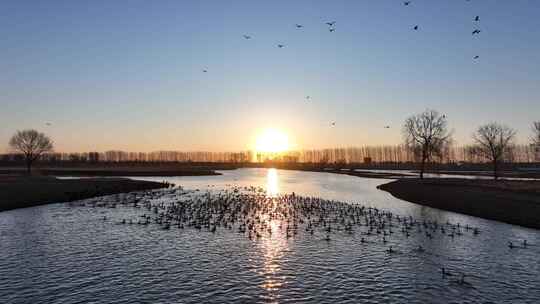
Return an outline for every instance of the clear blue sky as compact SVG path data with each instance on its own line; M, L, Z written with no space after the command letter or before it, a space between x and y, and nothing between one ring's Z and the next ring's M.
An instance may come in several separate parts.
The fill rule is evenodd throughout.
M398 143L401 139L401 125L406 117L429 107L446 113L458 143L468 143L475 128L483 122L498 121L518 129L520 142L528 139L531 122L540 118L540 0L415 0L408 6L397 0L279 1L275 0L111 1L19 1L3 0L0 9L0 149L5 150L9 138L16 129L36 128L52 135L59 151L81 151L115 149L148 151L165 149L226 151L246 149L260 130L270 127L285 130L298 148L312 148ZM336 21L336 32L328 32L325 21ZM470 34L475 27L483 30L477 37ZM243 39L242 34L251 34L252 40ZM481 17L478 24L472 20L477 14ZM278 43L286 44L283 49L276 48ZM296 30L295 22L305 26Z

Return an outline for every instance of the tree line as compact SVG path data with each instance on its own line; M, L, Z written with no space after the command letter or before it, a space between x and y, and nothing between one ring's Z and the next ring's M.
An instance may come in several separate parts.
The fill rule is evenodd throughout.
M448 128L447 117L434 110L427 110L406 119L403 126L403 143L396 145L353 147L343 148L290 151L283 153L264 153L253 151L227 152L192 152L170 151L142 152L109 151L103 152L63 153L53 151L53 141L46 135L35 130L17 131L9 143L10 153L0 155L0 160L5 162L24 161L30 174L32 164L38 159L48 162L83 162L87 163L110 162L200 162L233 163L263 162L268 161L291 163L337 164L404 163L418 163L421 178L428 163L450 164L463 163L491 163L494 169L494 178L498 177L497 173L499 165L503 162L516 163L527 163L540 162L540 121L533 123L530 144L514 144L516 131L507 126L494 122L479 126L472 136L474 144L462 146L456 145L452 138L452 133Z

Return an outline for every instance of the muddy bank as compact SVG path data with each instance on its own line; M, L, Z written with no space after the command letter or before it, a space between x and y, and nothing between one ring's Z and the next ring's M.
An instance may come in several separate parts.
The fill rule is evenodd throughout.
M120 178L98 178L76 179L63 180L52 177L3 176L0 176L0 211L15 209L52 203L65 202L106 195L136 191L155 189L166 187L169 185L163 183L142 181Z
M398 198L411 202L436 208L475 216L533 228L540 229L540 181L504 181L482 180L450 179L402 179L379 186L378 188L388 192Z
M339 170L328 170L330 169L315 170L311 169L313 170L304 170L302 171L319 172L339 174L343 174L352 176L368 178L391 179L395 179L404 177L408 176L408 175L400 173L388 172L379 172L361 171Z
M169 167L94 167L84 168L54 167L52 168L37 168L33 170L33 175L54 176L90 177L92 176L101 177L114 177L131 176L135 177L172 176L197 176L220 175L220 173L208 168L186 167L181 168ZM0 171L0 175L13 174L25 174L25 168L2 168Z

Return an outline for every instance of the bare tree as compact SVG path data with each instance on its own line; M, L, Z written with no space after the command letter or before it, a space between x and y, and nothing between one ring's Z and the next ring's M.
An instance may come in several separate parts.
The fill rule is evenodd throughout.
M533 123L533 126L532 131L533 129L532 143L534 150L535 154L535 158L536 160L540 160L540 121L537 121Z
M436 110L427 110L422 113L414 115L406 119L403 129L403 132L406 146L420 159L420 178L423 179L425 169L425 165L433 156L442 155L442 151L448 144L451 138L451 135L447 128L447 120L445 115L440 115Z
M507 126L492 122L479 127L475 134L472 136L477 145L475 151L492 162L494 179L498 180L498 165L503 160L505 155L509 150L512 144L512 142L516 134L516 131Z
M28 174L30 174L32 165L43 153L50 152L53 150L53 143L51 139L44 134L39 132L35 130L24 130L22 131L17 131L15 135L14 134L9 143L10 148L16 152L24 154Z

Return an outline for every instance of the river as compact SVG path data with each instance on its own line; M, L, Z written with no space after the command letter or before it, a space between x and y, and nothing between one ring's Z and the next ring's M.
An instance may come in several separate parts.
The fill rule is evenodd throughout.
M380 235L366 236L362 227L356 228L355 233L335 232L330 240L324 240L324 234L309 235L302 230L294 237L286 238L283 233L276 233L256 239L225 229L219 229L216 233L191 228L163 230L159 225L118 225L122 219L138 219L146 210L130 207L92 208L85 204L62 203L0 212L0 303L338 303L540 303L540 231L412 204L395 198L375 186L389 181L335 174L267 169L241 169L222 172L222 176L138 178L149 180L165 180L191 190L191 196L204 196L207 191L252 186L264 188L271 197L286 193L335 200L384 210L419 222L434 221L461 225L463 235L452 237L440 232L430 239L413 227L408 237L398 230L383 243ZM170 189L153 197L155 204L179 198ZM465 226L476 227L480 233L475 235ZM453 275L442 276L442 266ZM458 283L462 273L467 284ZM516 245L509 249L508 242ZM390 245L394 253L387 252ZM521 244L527 239L527 247Z

